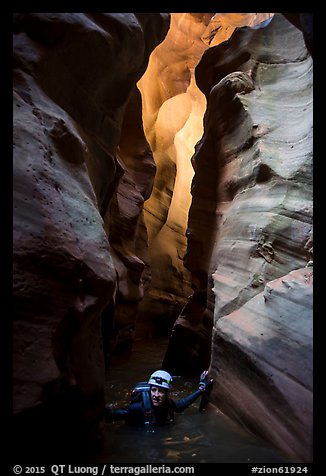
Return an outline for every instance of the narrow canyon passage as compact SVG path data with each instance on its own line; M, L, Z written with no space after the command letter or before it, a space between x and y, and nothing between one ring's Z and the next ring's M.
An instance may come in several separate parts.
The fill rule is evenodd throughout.
M254 13L87 13L15 13L13 31L13 298L13 444L18 455L31 462L57 457L112 462L126 461L159 462L313 462L313 359L313 71L312 14ZM206 368L215 382L206 412L198 412L198 401L177 418L172 426L148 433L131 429L119 421L108 425L103 421L107 401L118 408L129 400L131 385L147 379L152 370L163 367L174 375L173 396L185 396L197 387L199 373Z
M279 452L269 446L263 441L245 431L211 405L199 413L200 398L182 413L175 415L175 422L164 427L138 428L128 426L125 422L121 421L106 424L104 431L104 444L100 451L91 458L90 462L97 463L151 463L155 464L172 463L271 463L292 462ZM112 361L106 377L106 399L116 408L120 408L129 404L133 385L140 381L146 380L153 371L161 368L168 342L167 338L154 338L150 340L144 339L136 339L134 347L129 356L116 356ZM197 389L199 376L195 377L173 374L173 384L170 393L171 398L178 399L185 397ZM218 381L213 384L218 386Z

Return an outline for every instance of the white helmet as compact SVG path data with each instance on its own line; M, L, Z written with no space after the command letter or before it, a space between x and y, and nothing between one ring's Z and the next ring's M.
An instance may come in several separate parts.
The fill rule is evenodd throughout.
M148 384L157 386L169 389L172 381L172 377L168 372L161 370L156 370L150 377Z

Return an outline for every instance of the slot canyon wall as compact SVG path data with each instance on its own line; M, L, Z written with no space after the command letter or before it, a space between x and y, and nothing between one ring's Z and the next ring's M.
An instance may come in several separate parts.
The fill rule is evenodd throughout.
M195 84L194 70L207 46L201 38L207 28L213 14L173 13L171 17L170 29L165 39L152 53L147 70L137 85L142 93L144 130L154 156L157 169L152 192L144 207L144 216L148 233L152 279L149 288L140 305L139 324L148 331L152 328L152 332L169 332L184 304L186 298L193 293L193 278L183 263L186 246L186 229L191 198L190 185L193 175L193 169L190 159L194 152L194 145L201 137L203 128L202 120L206 105L205 97ZM153 313L156 317L153 323Z
M195 69L206 49L229 38L236 28L247 25L254 26L271 18L273 13L233 13L223 14L203 13L172 13L169 31L164 40L152 53L147 70L138 83L142 96L144 131L153 152L157 169L152 193L144 206L144 217L148 232L150 258L152 278L149 288L139 306L138 332L150 334L157 332L169 333L174 322L173 331L164 364L168 368L187 373L196 373L209 365L210 357L210 345L214 306L207 306L207 281L209 261L201 244L196 249L197 257L196 266L191 266L186 258L188 215L191 202L191 182L195 171L191 159L195 151L195 146L203 134L203 118L206 107L206 97L196 84ZM210 225L208 220L204 228ZM209 205L205 204L206 213Z
M248 429L264 438L296 460L312 461L312 324L313 282L312 233L313 229L312 186L312 58L307 50L302 33L278 13L265 29L239 28L228 41L206 50L195 71L197 84L207 97L203 137L197 144L193 159L195 174L192 183L192 201L189 213L187 254L185 264L189 270L198 270L204 261L209 262L207 297L207 307L214 312L210 373L215 382L211 396L212 403ZM183 356L183 366L192 360L193 354L181 340L187 335L175 327L184 325L186 316L182 316L174 326L166 364L176 362L181 348L189 354ZM198 323L192 326L188 319L185 327L195 330Z
M13 400L15 445L26 449L26 456L30 458L28 442L40 451L49 445L49 432L57 445L71 450L72 442L89 445L98 442L103 417L105 368L103 352L132 340L136 309L149 277L147 258L147 237L141 214L143 202L150 195L155 169L153 157L142 130L140 94L135 85L146 69L150 53L164 38L169 28L170 14L48 13L14 14L14 16L14 53L13 212L14 266L13 287L15 307L14 312ZM31 426L37 442L29 437Z
M23 445L27 430L19 432L33 421L41 436L49 422L60 433L64 426L67 440L74 437L94 443L101 438L105 362L115 350L131 348L136 331L151 336L156 329L172 333L163 365L172 370L197 372L208 365L215 382L210 400L225 413L288 454L305 461L311 459L312 382L312 62L301 31L279 14L267 25L273 14L215 14L176 13L170 14L46 13L14 15L14 300L14 420ZM241 28L258 26L263 20L265 28Z

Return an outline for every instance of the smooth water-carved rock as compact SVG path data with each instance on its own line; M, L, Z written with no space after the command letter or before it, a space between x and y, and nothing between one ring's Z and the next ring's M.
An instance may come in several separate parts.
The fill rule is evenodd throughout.
M196 290L188 299L175 322L169 340L168 347L163 360L163 367L172 372L198 375L205 369L209 368L211 353L211 347L209 344L212 338L212 329L213 319L212 314L207 309L207 288Z
M192 277L183 262L186 245L186 230L191 197L190 188L193 171L190 159L194 150L194 145L202 134L202 118L205 108L205 97L195 84L194 69L208 45L203 42L201 38L213 14L189 13L172 13L170 29L165 39L155 50L151 56L148 68L138 84L142 94L143 102L144 130L152 150L157 168L152 194L146 202L144 216L148 234L152 279L151 284L140 306L139 329L146 322L147 332L153 322L154 315L157 329L161 332L168 332L192 291Z
M172 29L160 61L159 48L151 57L148 72L153 68L155 79L148 73L138 85L143 95L145 139L141 123L140 98L135 85L145 71L151 50L165 37L169 27L170 14L36 13L14 15L14 283L15 305L14 340L14 409L22 446L30 441L39 452L48 442L43 433L53 429L54 441L61 440L55 429L66 427L64 442L75 441L74 434L96 442L102 415L104 367L101 332L109 336L108 350L132 341L139 302L148 288L140 313L154 314L163 328L187 301L174 326L175 347L183 343L178 360L186 369L190 354L194 368L206 365L211 351L210 332L214 320L211 374L221 385L214 386L212 401L219 406L226 402L224 411L297 459L309 460L311 445L311 383L309 318L311 314L311 284L304 266L312 263L312 62L300 33L278 14L265 30L238 29L227 43L212 47L211 14L174 14ZM262 345L262 327L277 333L277 339L268 339L267 356ZM195 143L201 136L205 95L207 100L203 139L197 143L192 168L189 160ZM281 295L274 301L275 278L285 277ZM296 311L298 320L280 320L277 312L282 308L286 317ZM28 439L31 423L39 432L38 442ZM297 339L303 346L299 370L296 366ZM271 418L265 402L276 402ZM240 312L244 311L248 329L242 328ZM280 357L288 359L287 366L280 367ZM203 58L194 75L194 68L205 50ZM301 269L300 276L290 274L293 269ZM270 367L279 369L269 377ZM154 285L149 289L152 272ZM149 145L155 154L155 166ZM290 348L291 358L284 351Z
M224 134L223 123L223 115L232 114L232 121L238 115L237 121L241 122L244 117L242 113L242 105L234 100L230 108L230 99L237 93L243 93L251 91L254 87L252 78L247 73L235 71L225 78L223 86L211 92L209 106L204 119L204 139L200 140L196 146L196 152L192 159L192 164L196 174L192 181L191 192L196 199L192 201L189 213L190 218L187 225L187 247L184 257L184 265L191 273L191 282L193 293L189 298L174 325L164 363L169 368L181 371L185 369L195 371L198 367L203 370L209 361L210 349L211 324L213 319L214 307L211 290L212 284L209 276L211 255L220 221L221 213L216 211L216 204L219 199L217 185L219 181L220 165L216 159L214 147L215 140L214 135L220 135ZM201 37L205 44L212 45L222 42L230 37L237 26L249 25L259 28L265 20L269 21L273 14L240 14L225 13L213 15ZM207 97L215 83L214 57L212 48L205 51L205 66L201 68L202 60L195 69L196 82L201 88ZM196 298L198 292L204 292L208 298L206 305L203 309L198 310L198 317L200 323L200 331L197 325L192 327L192 323L194 311L192 303ZM237 42L233 54L222 56L228 66L240 49ZM229 193L234 195L233 184L229 183ZM217 109L221 109L221 119L217 120ZM247 127L251 134L251 125L249 120ZM242 133L246 135L246 127ZM222 71L218 70L223 79ZM212 64L208 61L212 57Z
M14 290L15 306L14 329L14 409L23 446L30 441L23 429L29 431L32 420L34 430L39 432L39 443L48 442L42 433L56 435L56 430L70 442L82 439L97 441L104 402L104 363L102 345L102 320L106 317L112 328L112 303L120 288L123 295L124 279L117 280L117 275L135 273L135 288L139 285L145 251L138 252L143 245L123 250L118 258L111 253L109 224L103 222L113 198L121 199L124 186L117 188L125 167L126 181L134 192L130 199L132 213L131 226L136 226L137 215L152 186L153 164L150 156L151 169L139 177L137 171L137 160L131 167L127 140L121 140L120 163L117 155L126 107L137 82L145 71L150 53L166 34L170 20L170 14L122 13L23 13L14 15L14 231ZM149 154L146 145L136 152L146 161ZM122 206L120 218L123 222L130 209ZM143 232L136 236L133 228L134 239L144 241ZM126 234L127 218L120 231ZM115 222L113 237L120 233Z
M213 345L214 353L211 368L211 374L217 382L211 396L212 401L224 412L292 457L294 461L310 461L312 457L313 407L312 383L313 371L312 346L313 342L312 304L313 300L313 267L305 267L291 272L287 275L269 282L261 292L241 307L219 320L213 332Z
M236 331L225 340L223 330L228 319L237 313L240 327L242 312L252 313L251 325L247 327L251 342L255 341L258 348L263 347L264 339L256 316L255 297L271 282L305 266L310 260L306 250L311 249L313 216L312 205L312 60L306 48L302 33L280 15L276 15L265 29L254 30L246 28L237 30L229 41L206 51L196 70L196 80L209 99L204 121L204 136L198 144L193 158L195 171L192 187L193 198L189 216L187 262L188 269L199 269L203 262L209 266L214 294L208 293L209 306L214 309L214 320L211 369L218 383L213 390L213 399L229 414L298 460L310 461L311 456L311 389L307 383L311 375L311 336L308 330L312 316L312 284L307 282L307 303L300 309L289 299L285 317L277 325L284 329L276 335L273 344L274 352L264 354L266 368L251 359L251 349ZM304 330L305 353L291 355L291 342L296 339L297 325ZM277 352L287 348L290 354L283 353L285 367L277 369L278 377L270 384L267 368L277 366ZM263 402L270 390L275 400L273 411ZM257 374L255 388L252 392L249 373ZM264 322L269 325L267 308L263 308ZM293 398L300 386L304 387L303 393ZM293 367L291 376L286 369L289 364ZM302 407L306 415L298 419ZM285 381L288 395L282 393ZM297 371L301 376L297 382ZM223 372L216 372L222 366Z
M142 124L142 106L140 92L136 87L127 105L123 123L117 157L123 171L123 175L117 185L117 189L112 198L111 203L104 218L106 231L110 238L111 252L116 270L118 280L114 308L114 332L106 332L106 339L110 339L111 343L108 352L117 351L121 348L131 347L134 340L139 304L151 282L151 274L148 244L147 228L144 222L143 209L144 203L151 195L156 168L152 153L143 131Z

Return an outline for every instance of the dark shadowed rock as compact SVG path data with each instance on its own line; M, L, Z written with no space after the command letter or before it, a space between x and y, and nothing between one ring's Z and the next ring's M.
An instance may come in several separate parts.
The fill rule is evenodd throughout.
M18 427L22 433L22 443L30 441L27 433L30 427L21 416L29 414L26 421L35 421L34 430L40 435L45 428L43 423L49 413L57 415L57 428L85 443L99 438L104 400L104 363L102 345L102 313L112 322L112 303L123 279L116 280L120 273L133 273L135 289L139 285L145 251L138 252L138 248L144 248L144 237L138 238L143 244L136 248L122 250L118 260L113 256L107 224L103 222L113 197L121 197L120 178L124 173L133 191L140 187L130 200L134 205L131 226L135 228L142 204L151 189L153 172L152 160L147 144L136 152L144 162L149 161L152 167L139 178L134 165L119 163L118 150L126 107L137 82L146 69L150 53L164 37L169 27L169 14L97 13L19 13L14 15L14 193L13 197L14 215L13 233L14 239L14 411ZM128 153L125 139L121 145L122 162ZM120 218L123 223L126 211L122 207ZM66 408L61 419L57 408ZM139 111L136 120L141 128ZM76 412L69 411L75 405ZM51 433L51 423L47 429Z

